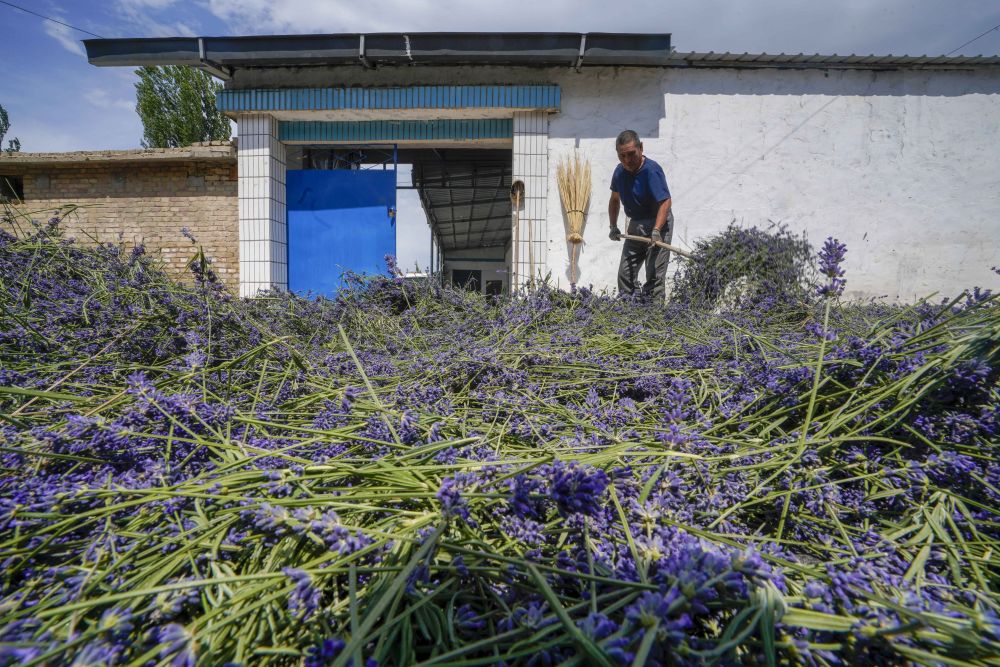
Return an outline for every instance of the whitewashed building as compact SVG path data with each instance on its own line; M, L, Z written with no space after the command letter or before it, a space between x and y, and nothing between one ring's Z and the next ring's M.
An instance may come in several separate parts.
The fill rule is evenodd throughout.
M570 250L555 176L557 163L577 150L591 162L593 179L583 243L579 248L579 284L614 290L620 245L608 239L607 201L610 175L617 161L613 138L625 128L639 132L647 155L665 167L676 218L674 244L684 247L731 224L766 226L774 222L805 233L815 246L831 235L847 243L847 296L910 300L937 292L949 296L971 286L1000 287L1000 211L1000 57L845 56L688 53L674 52L667 34L424 33L146 39L98 39L85 41L90 62L99 66L182 64L199 67L226 81L218 106L238 124L240 293L250 296L262 288L336 289L326 276L358 259L360 268L391 245L395 198L384 177L358 175L376 164L413 163L412 181L428 216L434 266L449 279L493 292L524 282L532 271L568 287ZM511 183L524 182L524 198L511 206Z

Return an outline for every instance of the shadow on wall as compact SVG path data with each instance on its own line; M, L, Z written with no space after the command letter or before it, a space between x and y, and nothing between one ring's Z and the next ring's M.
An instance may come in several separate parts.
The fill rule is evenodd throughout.
M613 138L624 128L635 129L642 138L659 138L661 123L667 116L667 96L687 95L871 97L877 96L956 97L970 95L1000 95L1000 74L995 70L900 70L894 71L795 69L653 69L631 70L609 68L569 75L559 82L563 90L561 112L554 118L550 128L550 138Z
M663 82L664 70L644 70L640 71L610 68L568 74L558 82L562 89L560 112L550 118L549 139L613 139L623 129L634 129L642 139L659 137L660 123L666 116Z

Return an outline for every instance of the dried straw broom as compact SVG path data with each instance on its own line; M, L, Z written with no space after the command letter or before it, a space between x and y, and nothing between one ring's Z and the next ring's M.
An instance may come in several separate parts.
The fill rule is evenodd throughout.
M557 168L557 179L561 198L567 221L567 240L570 244L570 284L576 286L576 257L579 245L584 240L582 235L586 210L588 206L591 190L591 170L589 161L581 158L575 151L572 157L560 162Z

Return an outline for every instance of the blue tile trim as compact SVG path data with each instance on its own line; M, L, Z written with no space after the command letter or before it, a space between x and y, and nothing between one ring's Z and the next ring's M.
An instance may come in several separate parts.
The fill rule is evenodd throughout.
M561 92L559 85L529 85L487 86L475 85L471 86L422 86L379 88L360 88L354 87L257 90L223 90L216 94L216 103L219 110L227 112L334 110L463 109L479 108L559 111Z
M450 120L376 121L279 121L278 138L282 141L386 142L493 139L508 139L513 137L513 119L454 119Z

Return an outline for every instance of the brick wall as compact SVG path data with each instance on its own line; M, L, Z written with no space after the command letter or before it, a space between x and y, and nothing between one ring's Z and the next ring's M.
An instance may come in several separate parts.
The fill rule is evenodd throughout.
M24 203L20 208L36 220L47 220L55 209L72 203L79 206L62 223L65 234L83 243L92 240L117 242L120 236L126 244L144 243L148 254L163 260L168 271L186 280L189 276L184 267L198 247L182 235L181 229L186 226L213 261L213 268L229 289L237 291L239 286L237 168L235 157L226 159L172 161L156 160L126 162L118 160L17 165L16 173L23 179ZM0 163L0 173L12 173L9 164Z

